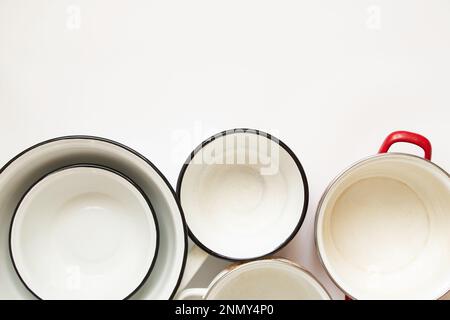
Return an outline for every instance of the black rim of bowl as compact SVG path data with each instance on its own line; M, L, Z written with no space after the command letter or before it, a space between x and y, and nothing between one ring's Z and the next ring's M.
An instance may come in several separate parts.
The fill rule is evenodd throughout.
M178 198L174 190L167 179L157 167L149 160L141 154L133 149L123 144L110 139L96 136L84 135L71 135L69 136L63 136L43 141L32 146L19 153L5 164L0 170L0 175L13 163L18 159L29 152L39 147L55 142L67 140L89 140L98 141L111 144L131 153L142 160L154 170L163 181L168 188L174 199L177 205L183 226L184 245L183 260L177 281L168 299L173 299L178 289L182 279L186 265L188 242L188 231L187 226L182 208ZM129 296L124 299L128 299L143 287L151 272L136 290ZM35 297L39 298L27 288ZM19 275L19 277L23 285L24 283ZM154 264L156 264L157 259L154 259ZM15 269L16 268L14 262L12 263ZM158 254L159 252L159 241L158 243ZM10 245L10 241L8 241L8 245Z
M247 128L236 128L234 129L226 130L216 134L203 141L189 156L183 165L179 174L176 188L179 202L181 203L181 195L183 178L194 156L207 145L213 142L217 139L229 135L239 133L249 133L265 137L275 142L287 152L294 161L301 175L303 184L304 194L304 202L299 221L288 238L284 241L272 251L262 255L243 258L236 258L223 255L212 250L202 243L194 234L190 228L185 217L187 227L189 236L195 244L208 253L216 257L230 261L245 261L263 258L271 255L285 247L296 235L300 229L306 216L309 200L309 192L307 178L304 170L299 160L295 154L287 145L277 138L268 133L259 130Z

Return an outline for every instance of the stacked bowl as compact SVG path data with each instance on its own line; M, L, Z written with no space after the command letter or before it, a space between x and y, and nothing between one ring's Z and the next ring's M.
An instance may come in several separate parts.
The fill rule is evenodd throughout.
M126 298L151 299L172 299L179 284L185 263L187 239L183 217L176 195L167 180L151 162L135 151L119 143L102 138L86 136L68 136L54 139L40 143L19 154L2 168L0 178L0 256L3 265L0 269L0 299L25 299L35 297L45 299L122 299Z

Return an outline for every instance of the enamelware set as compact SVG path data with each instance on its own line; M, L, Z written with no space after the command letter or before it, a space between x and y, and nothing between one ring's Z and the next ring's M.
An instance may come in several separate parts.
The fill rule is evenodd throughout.
M258 130L234 129L212 136L195 149L182 167L175 192L160 171L141 154L117 142L92 136L72 136L53 139L37 144L18 155L0 170L0 298L5 299L270 299L330 299L330 295L310 272L290 261L271 256L291 241L301 227L308 207L309 191L305 171L293 151L279 139ZM450 178L448 173L431 161L431 144L425 137L411 132L397 131L388 136L377 154L356 163L337 177L325 191L317 208L315 224L315 242L320 261L332 280L351 299L439 299L450 290ZM209 255L232 261L206 288L189 288L189 284ZM392 145L399 142L416 144L424 150L424 158L402 153L387 152ZM187 235L195 245L188 251Z

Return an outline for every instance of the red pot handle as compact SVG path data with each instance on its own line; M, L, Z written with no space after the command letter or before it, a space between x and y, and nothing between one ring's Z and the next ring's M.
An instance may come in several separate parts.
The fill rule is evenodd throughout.
M410 143L416 145L420 147L424 150L424 159L431 160L432 151L432 147L430 141L422 135L416 133L405 131L395 131L387 136L380 148L378 153L386 153L393 144L399 142L403 142Z

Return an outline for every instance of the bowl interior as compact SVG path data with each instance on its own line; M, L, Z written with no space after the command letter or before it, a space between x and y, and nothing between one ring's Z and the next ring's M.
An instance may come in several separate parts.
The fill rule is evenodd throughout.
M266 255L276 250L293 235L301 223L305 206L305 189L306 179L302 176L299 161L276 141L260 135L245 133L234 133L218 137L197 151L187 166L179 186L180 197L187 223L194 238L205 247L217 255L233 259L248 259Z
M318 212L317 223L317 239L319 252L328 271L342 289L357 299L435 299L443 295L450 287L450 225L450 182L447 174L431 163L416 157L399 154L390 154L375 157L361 162L339 177L330 188L324 198Z
M142 193L125 177L105 168L86 166L76 166L59 170L44 177L28 191L17 208L11 227L11 254L20 277L31 291L42 299L123 299L133 293L142 283L150 271L157 247L157 227L150 204Z
M120 144L100 138L80 136L60 138L45 142L31 148L18 156L5 166L0 175L0 241L0 260L2 264L0 271L0 298L7 299L28 299L33 297L20 281L10 261L8 249L8 229L15 208L21 197L40 177L59 168L79 163L90 163L111 168L124 174L136 183L144 192L152 204L158 220L160 235L160 245L155 265L149 277L141 288L132 297L138 299L167 299L172 297L177 286L184 266L186 254L186 235L181 213L173 191L167 181L157 169L143 157Z

